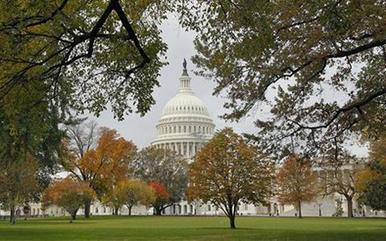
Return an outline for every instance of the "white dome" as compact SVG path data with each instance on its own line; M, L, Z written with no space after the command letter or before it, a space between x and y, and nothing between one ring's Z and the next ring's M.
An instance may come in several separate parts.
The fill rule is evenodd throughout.
M163 118L167 117L171 115L175 116L178 115L202 115L208 117L209 117L209 114L207 108L204 103L203 101L202 101L192 93L181 92L183 93L178 93L176 96L169 100L163 109L161 118Z
M163 109L161 118L157 126L157 135L151 144L157 147L171 149L188 158L192 158L202 145L206 143L213 135L215 127L204 102L195 96L190 86L190 78L187 73L186 64L184 64L184 70L182 76L179 78L180 82L180 87L176 96L169 100Z

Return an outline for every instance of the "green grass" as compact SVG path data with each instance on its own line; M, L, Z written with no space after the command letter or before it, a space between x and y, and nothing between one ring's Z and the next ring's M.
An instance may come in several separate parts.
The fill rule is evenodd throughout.
M88 240L99 241L122 241L141 240L146 241L159 240L179 240L220 241L237 240L296 241L386 241L386 219L354 219L350 220L345 218L305 218L301 220L295 218L259 217L238 217L236 220L237 230L228 229L228 220L224 217L156 217L152 216L146 217L116 217L106 216L104 217L93 217L89 220L80 219L71 224L64 218L33 219L28 221L18 220L17 225L11 225L4 221L0 221L0 241L11 241L17 240L62 241L84 241Z

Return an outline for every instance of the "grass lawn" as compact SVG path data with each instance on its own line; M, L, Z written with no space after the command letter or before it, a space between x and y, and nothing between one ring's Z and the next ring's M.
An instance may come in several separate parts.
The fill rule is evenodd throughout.
M0 241L11 241L17 240L62 241L83 241L87 240L100 241L118 241L141 240L147 241L158 240L179 240L221 241L235 240L296 241L368 241L386 241L386 219L361 219L329 218L305 218L301 220L295 218L259 217L238 217L236 220L237 230L228 229L228 220L224 217L157 217L153 216L145 217L119 217L105 216L103 217L93 217L89 220L81 219L77 220L72 224L68 223L68 219L60 218L35 219L26 221L18 220L17 224L12 226L6 221L0 221Z

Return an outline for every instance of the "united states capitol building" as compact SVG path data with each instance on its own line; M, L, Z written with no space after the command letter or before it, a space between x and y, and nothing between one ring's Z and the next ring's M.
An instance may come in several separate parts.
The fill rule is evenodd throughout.
M184 157L191 162L195 155L204 144L210 140L215 131L215 125L204 102L197 97L191 87L191 79L187 70L186 61L184 61L182 74L179 78L179 88L177 94L167 102L162 111L162 114L156 126L156 136L150 144L158 148L162 148L171 150ZM219 208L209 203L203 203L199 201L189 203L185 199L163 210L165 215L224 215ZM249 216L263 215L284 216L295 216L297 212L292 205L282 205L272 198L270 207L257 206L241 203L238 208L238 215ZM345 216L346 214L346 205L344 197L336 194L321 198L316 201L302 204L302 212L304 216L332 216L336 209L336 199L341 199ZM103 205L97 201L91 206L91 215L108 215L112 213L112 208ZM133 207L132 215L153 215L153 209L142 206ZM369 209L358 208L358 204L354 203L354 216L361 216L365 213L368 216L377 216L379 215ZM44 211L44 215L55 216L66 215L65 211L61 208L57 207L51 207ZM43 214L41 206L38 202L37 204L31 204L31 215L38 216ZM119 213L123 215L128 214L128 208L122 207ZM7 215L8 212L0 210L0 216ZM84 210L79 210L78 215L82 215ZM16 213L22 215L21 208Z

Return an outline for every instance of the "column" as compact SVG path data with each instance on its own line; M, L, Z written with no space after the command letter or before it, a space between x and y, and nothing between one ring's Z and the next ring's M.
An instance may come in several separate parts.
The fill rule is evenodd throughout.
M197 143L193 142L193 154L196 154L196 144Z
M179 154L178 151L178 147L176 141L174 144L174 151L178 154Z
M186 142L186 157L189 158L190 158L190 142Z

